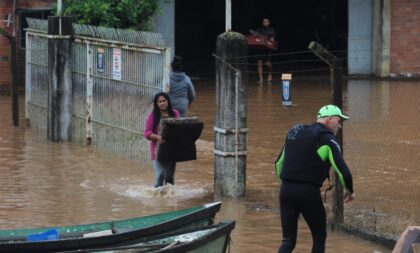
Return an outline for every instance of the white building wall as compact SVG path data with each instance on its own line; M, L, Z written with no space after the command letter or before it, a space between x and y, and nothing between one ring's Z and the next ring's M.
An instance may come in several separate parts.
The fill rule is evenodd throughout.
M349 20L348 43L348 74L359 74L370 75L372 72L372 33L373 11L373 0L349 0L348 13Z
M165 41L167 47L171 48L171 60L175 53L175 0L159 0L161 9L158 13L154 18L154 32L162 34Z

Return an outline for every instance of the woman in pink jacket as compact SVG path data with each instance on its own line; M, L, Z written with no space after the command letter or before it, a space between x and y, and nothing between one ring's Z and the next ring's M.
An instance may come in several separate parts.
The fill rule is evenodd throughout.
M175 165L174 167L172 162L158 161L156 151L156 145L165 141L159 133L159 126L161 118L172 117L179 117L180 115L178 111L172 107L168 94L160 92L155 95L153 100L154 106L153 111L149 114L147 118L144 137L151 141L150 147L152 163L153 168L155 172L155 182L154 186L157 187L163 186L164 183L174 184Z

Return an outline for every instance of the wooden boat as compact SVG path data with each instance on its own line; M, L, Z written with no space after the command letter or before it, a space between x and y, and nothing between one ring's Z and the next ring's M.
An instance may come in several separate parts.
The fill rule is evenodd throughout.
M96 248L84 249L72 251L65 251L65 253L85 253L89 252L112 253L129 253L133 252L146 253L203 253L223 253L227 250L230 240L230 235L235 226L235 221L226 221L215 225L183 230L140 239L124 243L124 244L111 247Z
M216 213L220 210L221 202L217 202L180 210L158 214L127 219L88 224L75 225L52 228L37 228L6 230L0 230L0 252L10 253L19 252L52 252L97 247L102 247L119 244L141 238L182 229L198 227L212 224ZM56 231L56 239L51 237L51 231Z
M420 252L420 226L408 226L399 238L394 247L392 253L415 253Z

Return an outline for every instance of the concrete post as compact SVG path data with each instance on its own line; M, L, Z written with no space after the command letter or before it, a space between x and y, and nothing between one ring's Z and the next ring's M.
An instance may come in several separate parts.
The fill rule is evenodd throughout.
M70 141L71 135L72 103L72 85L71 48L72 26L72 17L64 17L50 16L48 19L48 75L49 79L48 90L48 115L47 130L48 140L53 141Z
M217 41L216 56L216 103L217 109L215 127L215 195L221 197L225 196L230 197L237 198L245 195L246 181L247 130L246 126L247 112L246 77L247 67L247 61L248 49L246 37L241 34L234 32L227 32L218 36Z

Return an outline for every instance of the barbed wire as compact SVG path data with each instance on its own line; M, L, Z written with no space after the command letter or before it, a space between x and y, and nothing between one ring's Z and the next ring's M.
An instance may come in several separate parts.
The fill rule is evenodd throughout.
M230 60L250 58L254 58L265 57L268 55L272 57L281 56L297 55L308 54L312 56L314 56L313 52L309 50L305 50L305 51L284 52L279 53L263 54L252 54L245 56L238 57L234 57L226 58L226 60ZM363 50L357 49L359 50L332 50L328 52L333 53L346 53L350 52L354 53L361 52L371 52L371 50L365 49L367 50ZM344 57L347 58L349 57Z
M279 61L271 62L272 65L291 64L292 63L302 63L317 62L321 62L323 61L319 59L315 59L313 60L295 60L283 61ZM232 62L232 64L237 65L258 65L258 63L250 63L236 62Z
M315 72L328 71L331 69L327 67L323 67L325 68L317 68L309 69L293 70L275 71L271 71L272 74L276 74L291 73L302 73ZM255 74L259 72L257 71L242 71L242 73L246 73Z
M230 60L241 59L250 58L265 57L268 55L266 54L254 54L256 55L251 55L239 57L236 57L226 58L226 60ZM282 53L270 54L270 56L276 56L287 55L300 54L311 53L312 55L312 52L308 50L305 51L289 52Z

